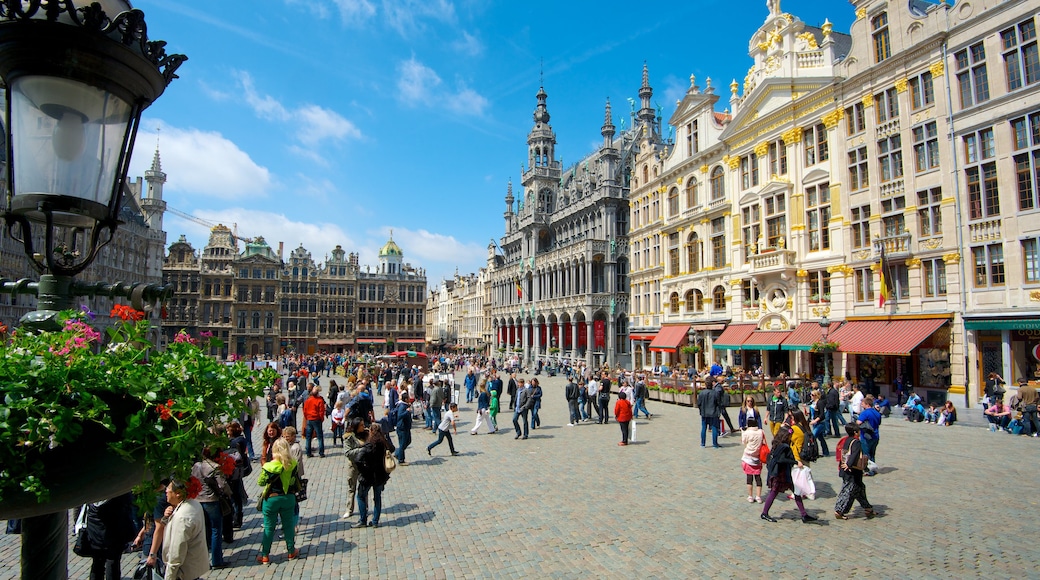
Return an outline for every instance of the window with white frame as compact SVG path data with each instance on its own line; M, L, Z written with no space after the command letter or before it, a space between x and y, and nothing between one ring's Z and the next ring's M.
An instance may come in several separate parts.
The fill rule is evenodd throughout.
M759 204L755 204L742 208L741 215L742 234L744 243L744 255L746 260L752 254L751 247L757 245L761 230L761 212ZM759 252L763 248L758 248Z
M677 232L668 234L669 254L669 274L673 276L681 275L680 264L679 235Z
M889 33L887 12L882 12L871 19L872 33L875 63L879 63L891 56L891 49Z
M687 239L687 265L689 273L695 273L700 270L701 256L702 251L701 242L696 232L692 232Z
M862 103L858 102L847 108L845 112L847 135L851 136L866 130L864 107Z
M640 242L636 240L633 244L633 250L632 254L633 260L633 266L634 270L639 270L641 267Z
M806 187L807 226L810 252L830 249L830 244L829 236L830 232L828 225L831 217L830 190L829 182L823 183Z
M670 314L679 314L679 302L680 304L679 296L677 292L673 292L669 298L669 306Z
M930 189L917 192L917 211L919 226L919 235L923 238L937 236L942 234L942 225L941 208L942 192L940 187L936 187Z
M852 208L851 213L852 248L861 248L868 247L870 243L870 230L869 221L871 214L871 210L869 205L865 205L860 207Z
M695 120L686 125L687 156L692 156L699 151L698 140L698 128L697 121Z
M808 278L810 297L814 297L819 300L829 301L831 297L831 293L830 274L825 270L817 270L808 272Z
M669 190L668 199L668 215L671 217L677 216L679 212L679 193L678 188L673 187Z
M764 198L767 243L769 247L780 247L782 238L786 244L786 215L787 211L786 202L786 197L783 192Z
M925 297L931 298L944 296L947 294L946 273L946 268L945 261L941 258L934 258L922 260L923 290Z
M884 183L892 180L901 178L903 174L901 147L901 137L898 133L878 141L878 152L879 156L878 161L880 177L880 182Z
M768 158L771 175L785 175L788 173L787 150L786 145L782 139L769 143L768 150Z
M893 87L875 95L875 107L877 120L878 124L897 119L899 112L897 90Z
M980 219L995 216L1000 214L997 168L994 158L995 154L994 134L992 128L988 128L963 136L966 167L965 171L967 186L969 213L970 219Z
M1005 273L1002 243L984 245L971 248L975 271L974 284L975 288L1000 287L1005 286Z
M1007 85L1009 92L1037 82L1040 78L1040 55L1038 51L1034 19L1031 18L1005 30L1000 33L1004 60Z
M961 105L963 109L989 100L990 96L989 91L984 43L980 42L955 53L956 74Z
M719 217L711 220L712 267L715 269L723 268L726 264L726 252L725 217Z
M660 220L661 216L661 209L660 204L659 195L656 191L651 194L651 212L649 218L651 221L655 221Z
M654 312L663 312L662 308L661 297L661 282L658 280L654 282L653 305Z
M655 234L652 238L653 242L653 259L652 266L662 265L661 242L661 234Z
M1040 111L1023 117L1016 118L1011 121L1014 140L1014 149L1016 153L1013 157L1016 170L1016 181L1018 196L1018 207L1020 211L1037 209L1040 205L1038 198L1040 194Z
M807 167L829 159L829 150L827 138L827 128L823 123L819 123L814 126L806 130L803 135L803 142L805 154L805 163Z
M855 296L855 301L861 303L874 301L874 294L873 271L868 267L856 269L854 272Z
M933 76L929 70L919 75L909 79L909 87L911 95L911 109L916 110L931 106L934 102Z
M686 292L686 312L703 312L703 293L699 290L694 289Z
M883 232L885 237L891 237L900 235L905 232L905 221L904 212L906 205L904 196L898 196L891 198L881 200Z
M935 121L931 121L915 127L912 130L914 151L915 171L921 173L939 167L940 162L937 129L937 125Z
M892 295L896 298L904 299L909 298L909 271L905 263L900 263L888 262L885 266L887 270L885 276L885 282L888 286Z
M685 186L686 200L686 205L687 209L696 207L700 205L698 191L698 183L696 179L691 176L687 181Z
M745 305L753 305L758 303L760 299L760 292L758 286L750 279L745 279L741 281L742 289L742 297Z
M717 166L712 170L710 179L711 201L715 201L723 199L725 197L724 176L724 170L720 167Z
M714 288L713 293L713 309L718 311L724 310L726 306L725 301L726 296L725 293L725 288L720 285Z
M1021 240L1022 251L1024 263L1024 281L1027 283L1040 283L1040 238L1033 237Z
M849 191L857 191L865 188L869 186L869 178L867 152L866 146L849 151L848 155Z
M751 187L759 185L759 165L757 155L753 152L748 155L743 156L740 161L741 175L741 181L742 189L747 189Z

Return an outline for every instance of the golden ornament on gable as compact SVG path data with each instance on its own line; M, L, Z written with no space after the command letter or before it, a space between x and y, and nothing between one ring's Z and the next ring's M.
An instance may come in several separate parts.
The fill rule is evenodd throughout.
M930 66L929 71L932 73L933 77L938 77L943 75L944 69L944 65L943 61L938 61Z
M907 90L908 82L907 78L902 78L895 81L894 85L897 90L897 92L902 93Z
M945 263L949 264L954 263L959 263L961 259L960 253L949 253L942 256Z
M804 41L808 49L817 49L818 45L815 36L810 32L803 32L805 33L798 34L796 38L800 40Z
M755 146L754 151L756 155L760 158L762 158L766 156L768 152L768 148L769 144L765 142L762 142Z
M872 94L867 94L862 97L861 101L864 108L868 108L873 106L874 99Z

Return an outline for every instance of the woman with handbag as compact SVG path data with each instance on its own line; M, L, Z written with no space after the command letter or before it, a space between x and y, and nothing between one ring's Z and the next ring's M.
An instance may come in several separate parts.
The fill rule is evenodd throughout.
M231 490L218 460L220 449L211 446L203 450L203 460L194 464L191 474L202 483L202 487L196 499L201 506L205 514L207 538L207 543L210 553L210 564L212 568L221 568L226 567L222 550L224 509L221 504L224 495L227 499L227 507L231 507Z
M360 512L360 520L351 527L357 528L377 527L381 513L381 497L383 489L390 476L386 468L386 458L387 454L394 451L394 446L384 435L378 423L373 423L369 428L364 445L347 452L348 457L357 467L359 473L357 495L357 501ZM373 491L374 506L371 523L368 523L368 506L367 497L369 489Z
M750 416L744 423L741 438L744 449L741 461L742 469L746 476L748 491L747 501L761 503L762 481L761 475L762 469L762 464L760 451L765 442L764 432L759 428L756 416Z
M349 456L351 451L362 446L367 436L367 432L362 418L353 418L348 420L347 436L344 441L345 453ZM359 473L357 465L352 461L348 461L348 466L347 479L349 498L349 505L348 510L341 516L345 519L352 517L355 512L355 506Z
M791 446L792 428L782 424L773 440L773 447L768 455L767 467L769 476L767 481L771 490L766 498L761 515L762 520L775 523L777 520L769 515L769 511L773 502L779 494L789 490L793 490L793 482L791 470L796 461ZM807 514L801 497L795 494L794 499L801 515L802 523L808 523L818 518Z
M86 532L90 547L89 554L92 559L90 574L90 580L118 580L121 576L120 564L122 555L127 545L133 538L135 533L132 511L133 496L130 492L114 498L95 503L88 504L83 508L86 512Z
M846 439L847 448L842 448L842 458L839 469L843 481L843 485L837 497L835 508L835 518L841 520L849 520L847 514L850 510L854 500L859 502L864 511L867 518L874 517L875 511L867 499L863 477L867 464L867 455L863 453L862 444L859 438L859 426L851 422L846 425L846 431L848 435Z
M273 460L264 464L257 484L262 488L260 503L261 510L264 516L264 525L261 552L257 559L259 563L268 564L276 527L280 518L289 560L299 557L299 549L295 547L296 501L295 493L300 487L300 479L297 462L291 456L288 442L284 439L278 439L272 446Z

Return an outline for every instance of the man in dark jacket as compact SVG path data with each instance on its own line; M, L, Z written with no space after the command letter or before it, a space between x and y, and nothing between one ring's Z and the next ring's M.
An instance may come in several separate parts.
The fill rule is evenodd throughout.
M528 414L534 403L532 395L531 389L525 387L523 379L520 379L518 386L518 394L516 398L514 409L513 423L516 434L515 439L527 439L529 431ZM523 422L522 438L520 423L521 419Z
M775 438L780 426L786 418L789 407L787 401L782 392L783 386L781 381L777 381L773 387L773 396L767 404L767 420L772 434Z
M570 414L570 419L567 425L572 427L579 422L578 407L579 389L573 380L570 380L565 388L565 398L567 402Z
M520 389L517 382L516 377L516 372L511 372L506 391L510 398L509 404L511 409L515 409L516 398L517 394Z
M840 409L840 396L838 391L832 382L828 387L824 397L825 399L825 425L829 427L832 431L832 437L840 437L839 427Z
M719 431L719 402L717 392L711 388L704 388L699 393L697 399L697 405L700 412L702 422L701 429L701 446L703 449L706 445L706 433L708 428L711 428L712 434L713 448L721 448L718 443Z

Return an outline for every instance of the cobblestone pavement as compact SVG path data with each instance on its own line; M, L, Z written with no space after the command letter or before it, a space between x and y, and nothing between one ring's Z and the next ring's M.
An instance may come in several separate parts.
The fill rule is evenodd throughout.
M233 567L209 573L205 578L433 578L730 577L868 577L873 578L1038 577L1028 538L1037 538L1040 519L1019 515L1037 513L1038 439L992 433L978 426L939 427L908 423L894 416L883 423L878 452L882 473L866 480L868 495L880 516L868 521L856 506L849 521L836 521L832 514L840 483L833 458L822 458L813 468L818 497L805 505L821 521L802 525L793 502L780 498L771 511L778 524L759 520L761 506L747 503L738 438L721 438L722 449L699 448L699 416L696 409L648 401L653 418L637 420L636 443L622 448L618 424L565 426L564 378L544 378L543 426L525 440L514 440L510 413L499 415L499 434L470 436L475 406L463 404L456 445L462 456L451 457L444 443L428 458L424 448L433 438L417 424L407 466L397 468L386 488L381 527L355 530L341 516L346 506L343 456L334 448L327 458L306 460L311 499L304 503L297 543L302 549L301 560L287 561L284 544L275 543L270 566L255 564L263 518L250 506L244 526L223 553ZM17 578L18 536L0 536L0 579ZM70 578L86 578L89 562L70 553ZM128 578L139 554L124 556L123 571ZM247 487L255 498L255 477Z

